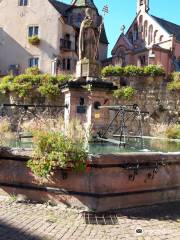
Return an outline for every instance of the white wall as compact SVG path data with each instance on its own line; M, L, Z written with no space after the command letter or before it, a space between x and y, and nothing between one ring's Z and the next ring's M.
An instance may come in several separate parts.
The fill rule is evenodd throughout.
M51 72L51 61L54 55L59 55L59 41L62 36L62 24L59 19L60 15L48 1L49 0L29 0L29 6L22 7L18 5L18 0L4 0L0 4L0 25L3 29L3 31L0 35L1 35L0 44L0 68L4 75L11 64L20 64L20 69L22 73L28 66L30 56L36 56L40 58L40 69L44 72ZM28 25L39 25L39 36L41 40L40 44L37 48L28 43Z

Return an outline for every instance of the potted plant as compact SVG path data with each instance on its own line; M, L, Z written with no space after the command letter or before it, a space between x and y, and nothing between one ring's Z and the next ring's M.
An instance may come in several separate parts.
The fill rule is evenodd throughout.
M36 35L32 36L28 38L29 43L36 46L40 44L40 40L38 36Z

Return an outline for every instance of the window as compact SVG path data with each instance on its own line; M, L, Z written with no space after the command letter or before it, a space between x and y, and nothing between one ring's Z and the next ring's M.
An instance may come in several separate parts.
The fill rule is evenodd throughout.
M158 30L157 29L154 33L154 43L156 43Z
M69 59L63 59L62 64L62 69L65 70L70 71L71 69L71 59L67 58Z
M34 36L38 36L39 32L39 27L37 26L30 26L28 32L28 36L30 37Z
M128 37L129 41L133 44L133 36L132 32L129 32Z
M63 70L66 70L66 59L63 59L62 66Z
M147 36L148 30L148 22L146 20L144 23L144 38L148 37Z
M29 67L39 67L39 58L35 57L34 58L30 58L29 61Z
M28 0L19 0L19 6L27 6L28 4Z
M138 27L136 23L134 26L134 39L135 41L139 39L138 28Z
M149 44L151 44L153 40L153 27L151 24L149 27L148 43Z
M71 59L67 59L67 70L71 70Z

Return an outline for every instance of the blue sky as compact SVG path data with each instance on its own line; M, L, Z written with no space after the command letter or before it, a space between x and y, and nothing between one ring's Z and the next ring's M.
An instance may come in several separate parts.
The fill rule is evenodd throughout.
M126 31L134 19L136 12L136 0L94 0L94 2L98 8L100 14L101 13L102 13L103 6L108 3L109 9L109 14L105 16L105 25L108 38L109 42L110 42L109 47L109 56L111 55L110 53L120 34L120 29L123 24L126 26ZM179 25L180 25L180 0L150 0L150 12L151 14L165 19L173 22ZM71 0L64 0L63 2L67 3L71 3Z

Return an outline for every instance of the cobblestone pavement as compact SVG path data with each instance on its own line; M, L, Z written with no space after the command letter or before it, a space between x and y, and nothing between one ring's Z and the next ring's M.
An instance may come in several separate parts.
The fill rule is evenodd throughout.
M118 211L113 215L113 221L108 224L110 225L94 224L86 224L83 214L75 210L66 208L49 206L48 204L43 204L21 203L6 201L0 201L0 240L49 240L68 239L73 240L77 239L84 240L113 240L117 239L140 240L180 240L180 202L152 206ZM88 219L85 220L89 223Z

